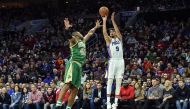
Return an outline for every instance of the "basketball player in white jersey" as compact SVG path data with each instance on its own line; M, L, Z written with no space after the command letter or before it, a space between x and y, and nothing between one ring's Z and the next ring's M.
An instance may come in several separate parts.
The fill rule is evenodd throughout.
M102 16L103 22L103 31L104 39L105 39L108 50L109 56L110 56L108 68L108 72L107 77L108 75L107 90L107 109L117 109L118 103L118 99L120 91L121 83L123 78L124 70L124 66L123 51L122 36L114 19L115 15L115 12L113 12L111 18L112 23L114 28L110 30L110 35L108 35L107 30L106 24L107 18L107 16L103 17ZM112 88L113 80L116 79L116 83L115 98L114 102L111 106L110 100L110 97Z

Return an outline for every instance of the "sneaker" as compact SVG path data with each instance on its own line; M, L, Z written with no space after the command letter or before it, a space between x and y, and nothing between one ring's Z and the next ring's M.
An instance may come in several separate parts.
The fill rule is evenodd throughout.
M112 109L117 109L117 107L118 105L114 103L112 105Z
M107 109L111 109L112 107L110 102L108 103L107 104Z
M57 100L56 107L61 107L62 106L62 102L58 101Z

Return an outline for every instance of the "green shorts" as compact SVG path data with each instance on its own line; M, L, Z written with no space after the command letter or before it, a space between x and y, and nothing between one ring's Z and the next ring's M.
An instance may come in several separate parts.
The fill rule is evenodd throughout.
M80 88L81 84L82 70L82 65L78 62L74 61L70 61L66 64L66 68L64 78L64 83L70 83L74 86L78 88Z

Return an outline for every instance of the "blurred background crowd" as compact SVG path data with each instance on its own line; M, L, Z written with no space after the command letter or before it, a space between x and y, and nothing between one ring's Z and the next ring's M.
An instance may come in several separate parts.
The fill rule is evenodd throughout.
M65 17L68 17L82 34L86 34L95 24L95 20L99 18L98 13L98 9L103 5L109 6L110 10L118 13L122 11L135 10L138 6L141 10L130 25L126 24L127 20L123 20L121 13L117 15L117 21L123 36L123 41L125 65L125 72L121 89L118 109L126 108L135 109L150 109L154 108L163 109L190 109L190 14L188 14L190 5L189 0L140 0L126 0L120 1L116 0L112 1L108 0L103 1L99 0L75 0L77 1L59 0L54 1L49 0L46 4L36 2L31 6L25 5L23 0L17 1L13 0L9 3L16 2L21 3L21 5L8 5L9 2L0 1L0 89L0 109L49 109L55 109L55 104L61 88L64 83L62 83L66 63L70 52L64 29L63 21ZM108 58L106 46L103 37L101 29L96 32L91 40L87 44L87 61L83 68L82 86L79 91L73 109L104 109L106 104L106 77ZM35 30L30 26L42 21L41 19L45 19L49 21ZM69 94L69 90L63 100L63 109L65 108ZM115 88L113 84L113 93ZM109 27L110 22L108 21Z

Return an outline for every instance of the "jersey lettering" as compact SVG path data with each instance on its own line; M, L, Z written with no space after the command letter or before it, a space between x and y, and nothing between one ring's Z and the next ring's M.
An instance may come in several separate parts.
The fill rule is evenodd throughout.
M113 39L112 37L111 42L108 48L108 51L110 58L114 58L123 59L123 51L122 42L117 38Z
M113 45L117 45L121 43L118 41L113 41L112 43L112 47Z

